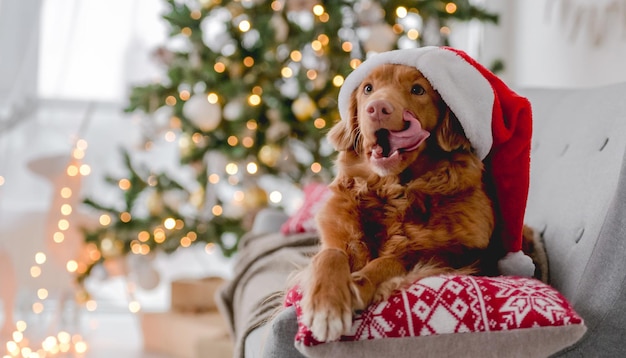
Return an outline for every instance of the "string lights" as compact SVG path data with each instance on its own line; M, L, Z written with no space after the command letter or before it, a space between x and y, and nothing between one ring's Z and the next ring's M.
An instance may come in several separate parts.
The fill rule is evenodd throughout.
M76 209L75 205L79 202L78 183L81 177L87 176L92 172L89 165L82 163L88 144L84 139L78 139L71 151L70 159L60 179L55 181L55 191L49 218L53 221L48 224L53 229L47 233L51 236L47 239L51 244L51 252L39 251L35 253L29 272L32 280L39 284L36 294L36 301L31 304L31 312L36 316L42 315L46 310L47 302L50 298L50 292L42 278L45 271L50 263L49 256L59 252L67 251L72 252L71 244L68 240L68 235L72 236L77 228L73 220ZM72 334L64 330L48 336L39 342L33 337L29 338L28 325L25 320L18 320L10 339L5 343L6 353L3 357L41 358L66 353L81 355L87 351L88 346L80 334ZM85 272L88 264L78 261L78 257L73 257L69 254L63 256L66 260L64 264L66 271L71 275ZM94 301L87 301L85 308L89 311L93 311L98 307ZM51 313L59 316L64 314L62 303L56 312ZM92 249L89 253L89 257L94 258L98 256L97 250Z

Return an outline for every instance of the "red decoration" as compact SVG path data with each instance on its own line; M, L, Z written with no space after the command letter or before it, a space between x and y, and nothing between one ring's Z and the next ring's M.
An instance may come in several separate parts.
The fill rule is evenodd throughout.
M304 193L305 196L303 204L300 209L287 220L281 227L281 232L286 235L289 234L309 232L316 232L317 230L315 215L324 204L330 196L331 192L325 184L315 182L304 186Z
M354 317L351 332L341 338L341 341L352 341L454 333L469 332L503 331L517 329L582 324L583 320L574 310L563 296L553 288L535 279L516 277L489 277L442 275L419 280L406 289L395 292L388 300L374 304ZM296 338L297 342L306 346L312 346L322 343L314 339L309 329L300 322L301 312L300 302L302 291L297 287L289 291L286 297L285 306L295 305L298 318L299 329Z

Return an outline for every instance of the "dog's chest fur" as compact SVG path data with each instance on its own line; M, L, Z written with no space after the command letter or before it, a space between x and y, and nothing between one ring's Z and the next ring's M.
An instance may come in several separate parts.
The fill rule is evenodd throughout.
M377 252L384 246L388 238L395 236L408 236L406 226L426 226L430 217L431 207L438 204L438 199L411 189L410 185L399 183L397 177L385 177L367 180L359 178L354 179L354 191L358 205L359 220L365 235L364 239L372 255L377 256Z

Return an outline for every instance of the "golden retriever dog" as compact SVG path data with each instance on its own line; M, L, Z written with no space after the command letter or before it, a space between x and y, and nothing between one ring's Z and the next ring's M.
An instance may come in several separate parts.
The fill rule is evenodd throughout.
M350 102L351 119L339 121L328 134L328 139L339 152L336 164L339 172L330 186L332 195L317 217L322 249L314 256L302 282L303 298L301 302L303 323L310 328L315 338L321 341L336 340L351 328L353 312L363 309L374 301L384 299L404 281L446 272L486 274L493 266L486 259L494 224L493 206L484 189L482 162L473 151L458 120L421 72L412 66L385 64L374 69L351 95Z

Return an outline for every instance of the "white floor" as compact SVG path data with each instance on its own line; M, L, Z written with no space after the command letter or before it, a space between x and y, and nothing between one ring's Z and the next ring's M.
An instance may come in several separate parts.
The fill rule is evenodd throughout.
M81 335L88 348L87 353L80 355L56 355L57 358L176 358L169 355L156 352L144 352L140 319L140 315L131 313L128 309L129 291L129 282L133 283L132 274L125 278L121 276L89 280L87 286L97 303L97 309L91 313L84 307L79 307L70 302L64 309L59 309L57 300L52 291L49 299L44 302L45 308L44 313L33 315L31 306L37 299L33 289L38 286L29 287L26 281L21 287L14 311L14 321L23 320L28 326L24 334L29 341L30 349L41 348L41 342L47 337L62 331ZM228 277L232 269L232 261L216 254L207 255L201 247L191 247L168 255L160 254L150 263L159 273L159 282L157 286L147 291L135 282L133 295L134 299L141 304L142 312L156 312L169 310L170 302L170 282L176 278L189 277L200 277L212 275L224 277ZM0 337L0 358L6 353L6 337ZM3 303L0 298L0 328L4 322L3 311Z
M83 320L86 325L84 333L84 338L89 348L84 358L170 358L170 356L161 354L154 352L144 352L139 320L139 317L131 313L112 313L106 314L92 313L85 317Z
M144 352L142 336L138 315L122 312L112 313L82 312L79 319L79 327L69 330L73 334L80 334L88 348L86 354L65 354L55 355L55 357L98 358L170 358L174 357L156 352ZM30 320L29 326L24 335L29 344L20 343L21 347L27 346L34 350L40 347L44 337L55 334L57 330L50 328L47 323L39 326L37 320ZM5 354L7 337L1 340L0 356ZM0 323L4 320L0 314ZM47 328L41 326L48 326Z

